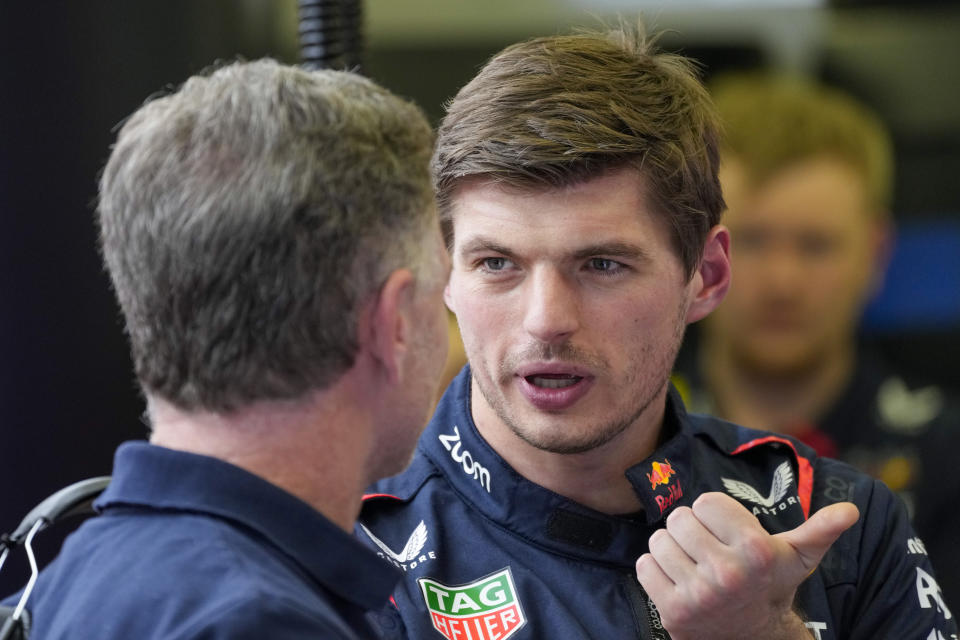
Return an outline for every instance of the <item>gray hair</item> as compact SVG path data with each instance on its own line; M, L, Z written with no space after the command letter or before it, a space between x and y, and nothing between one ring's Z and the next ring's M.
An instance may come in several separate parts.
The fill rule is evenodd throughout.
M206 75L192 77L175 93L149 101L125 122L101 177L98 213L103 256L125 319L136 373L143 388L185 409L226 411L260 400L293 398L331 384L353 364L357 348L357 314L360 304L377 291L392 270L406 266L420 272L425 237L437 224L428 166L434 136L421 110L357 74L333 71L310 71L263 60L233 63Z

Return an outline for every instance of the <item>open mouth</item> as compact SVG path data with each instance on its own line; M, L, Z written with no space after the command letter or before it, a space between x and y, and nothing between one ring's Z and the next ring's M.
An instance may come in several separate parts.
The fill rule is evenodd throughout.
M536 387L546 389L559 389L572 386L584 378L567 374L549 374L542 373L525 376L525 380L530 384Z
M553 412L563 411L571 408L591 390L595 379L586 371L569 366L544 364L534 365L521 372L522 376L519 389L529 403L538 410ZM556 371L550 371L551 365Z

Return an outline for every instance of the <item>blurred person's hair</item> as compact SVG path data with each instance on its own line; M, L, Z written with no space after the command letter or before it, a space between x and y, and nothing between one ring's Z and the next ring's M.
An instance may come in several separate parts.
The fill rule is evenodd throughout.
M759 184L791 165L809 159L828 157L844 162L862 176L868 204L875 213L888 213L892 196L893 156L891 139L880 118L866 106L841 90L798 77L760 72L744 72L719 77L710 86L725 129L721 147L742 162L751 180Z
M508 47L492 58L449 104L438 134L438 142L432 165L444 235L449 247L453 238L451 210L458 186L466 179L478 177L523 190L564 187L581 183L621 167L635 167L647 189L652 209L667 221L677 253L689 278L700 261L706 234L718 223L724 206L718 179L718 125L711 99L699 80L694 62L681 56L658 52L643 28L624 24L607 32L589 32L538 38Z
M101 177L98 212L102 250L126 324L137 378L144 389L186 409L226 411L257 401L290 399L330 385L353 364L357 347L357 314L361 303L376 292L392 270L407 266L421 277L439 277L423 250L423 239L436 220L429 171L433 134L421 110L360 76L344 72L306 70L265 60L234 63L188 80L177 92L148 101L125 122Z

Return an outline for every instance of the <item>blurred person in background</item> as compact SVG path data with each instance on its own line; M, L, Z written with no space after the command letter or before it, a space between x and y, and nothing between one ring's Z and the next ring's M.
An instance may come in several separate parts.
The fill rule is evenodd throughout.
M375 484L361 511L357 533L389 563L404 569L404 579L377 620L385 638L584 638L721 639L950 638L956 622L943 604L928 556L907 553L914 534L904 507L883 483L789 438L687 413L668 380L687 324L704 318L720 303L730 282L729 233L719 222L724 206L719 179L719 124L711 100L688 59L660 52L642 30L625 25L607 32L537 38L508 47L493 57L449 104L439 132L433 167L442 225L454 265L444 299L457 317L469 363L447 388L408 471Z
M405 468L434 399L448 344L442 291L448 272L429 175L433 133L420 110L356 74L331 71L309 71L265 60L228 66L190 79L175 93L152 99L125 121L101 177L98 213L103 257L125 320L136 375L147 402L151 442L127 442L117 450L111 483L95 504L100 515L85 522L66 542L59 556L43 571L27 606L33 620L32 637L48 639L293 638L371 638L364 611L384 604L399 575L350 536L366 485Z
M721 76L712 88L725 130L720 176L727 209L724 220L731 233L731 259L735 276L726 300L701 325L698 350L675 378L693 410L708 412L749 427L766 428L798 438L824 456L837 457L881 479L905 501L922 542L913 542L910 553L930 553L947 601L960 604L960 557L955 548L960 539L960 476L952 471L960 442L960 407L944 388L917 385L857 340L862 311L882 282L894 235L890 209L894 160L890 137L877 115L845 92L797 78L755 72Z

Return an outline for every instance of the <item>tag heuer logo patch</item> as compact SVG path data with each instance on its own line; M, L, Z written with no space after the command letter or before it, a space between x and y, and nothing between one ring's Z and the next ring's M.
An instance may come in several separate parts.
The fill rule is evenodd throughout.
M522 627L526 622L509 567L471 583L457 586L448 586L425 577L418 580L434 628L449 640L506 640Z

